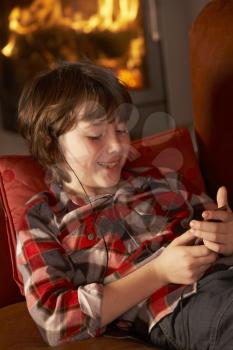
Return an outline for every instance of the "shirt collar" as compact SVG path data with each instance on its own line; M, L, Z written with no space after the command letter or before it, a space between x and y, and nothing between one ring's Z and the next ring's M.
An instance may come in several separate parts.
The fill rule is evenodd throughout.
M89 201L85 195L71 195L64 190L63 185L54 179L54 178L50 172L46 177L46 182L48 186L50 191L56 199L56 204L54 208L57 212L61 212L65 211L68 212L79 207L87 206L87 210L89 204L90 208L92 207L97 207L103 204L108 204L112 201L116 201L119 199L124 202L124 195L128 198L127 201L130 201L130 197L133 198L133 196L138 189L144 187L145 183L145 178L136 173L130 169L124 169L123 167L121 174L121 179L116 189L115 193L109 193L92 196L89 197Z

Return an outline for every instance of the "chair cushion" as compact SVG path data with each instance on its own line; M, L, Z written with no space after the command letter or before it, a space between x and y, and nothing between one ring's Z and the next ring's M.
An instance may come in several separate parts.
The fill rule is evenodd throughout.
M125 167L137 168L150 166L168 168L173 169L181 174L188 182L189 189L197 193L204 191L204 183L202 178L200 172L190 136L188 130L184 128L177 128L177 129L150 136L140 140L134 141L131 148L130 155ZM44 180L44 171L34 159L30 156L10 155L10 156L0 156L0 194L6 218L6 229L11 255L11 259L14 279L20 286L20 276L17 272L15 257L16 234L19 224L19 220L24 210L25 204L30 197L36 193L47 189Z
M13 278L12 274L11 259L7 238L6 231L5 219L3 209L0 202L0 248L1 246L0 260L0 308L7 305L17 302L23 299L23 298L19 292L19 289Z

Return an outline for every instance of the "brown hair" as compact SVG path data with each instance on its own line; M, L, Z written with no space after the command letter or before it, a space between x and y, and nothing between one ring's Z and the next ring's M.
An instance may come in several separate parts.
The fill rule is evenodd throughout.
M19 130L23 137L27 140L31 154L38 160L40 164L46 168L50 168L63 161L59 148L58 137L73 128L77 122L77 116L81 106L85 103L88 102L82 119L91 120L95 120L104 116L110 121L116 117L115 109L118 109L117 117L121 120L127 121L129 113L128 108L123 108L123 113L118 113L122 106L130 106L132 102L129 94L125 86L107 69L95 65L88 61L87 62L69 63L64 63L54 69L36 76L30 83L25 86L20 98L18 110L18 120Z

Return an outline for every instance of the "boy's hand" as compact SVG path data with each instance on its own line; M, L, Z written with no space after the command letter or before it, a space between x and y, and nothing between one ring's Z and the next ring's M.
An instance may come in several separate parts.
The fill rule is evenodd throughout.
M155 259L156 263L157 271L164 280L166 284L170 283L183 284L191 284L195 282L200 279L207 269L215 262L217 258L217 254L211 251L204 245L194 246L189 245L194 243L195 237L189 230L183 234L175 239L167 247L159 257Z
M205 220L211 220L209 221L199 221L193 220L190 224L191 228L191 232L197 237L201 238L206 247L215 252L228 256L233 255L233 214L228 204L227 197L227 191L225 187L220 187L217 193L217 200L218 208L225 206L227 210L212 210L204 211L202 215ZM209 222L212 220L217 220L221 222Z

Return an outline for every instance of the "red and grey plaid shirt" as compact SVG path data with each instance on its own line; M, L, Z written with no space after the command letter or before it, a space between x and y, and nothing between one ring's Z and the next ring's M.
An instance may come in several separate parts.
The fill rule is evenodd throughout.
M125 276L160 254L170 241L189 228L189 222L195 215L195 208L201 213L205 204L210 202L209 197L190 194L178 180L176 174L168 172L163 176L159 170L153 169L136 176L133 172L124 170L118 188L114 194L99 195L91 198L91 203L83 198L69 196L57 182L51 182L49 191L37 194L28 202L17 239L17 264L23 279L23 289L29 311L46 341L51 345L55 345L99 335L105 332L107 327L100 328L100 317L103 285ZM171 284L160 289L118 318L115 323L123 320L133 324L140 322L148 334L155 323L174 310L183 292L184 297L196 292L196 285L184 286Z

